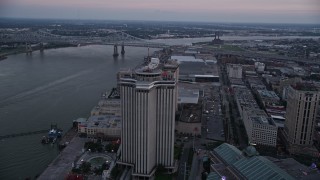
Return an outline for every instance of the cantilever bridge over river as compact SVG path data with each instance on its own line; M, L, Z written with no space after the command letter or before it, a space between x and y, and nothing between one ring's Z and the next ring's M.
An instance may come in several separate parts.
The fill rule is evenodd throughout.
M42 172L46 167L56 156L58 151L56 146L44 145L40 143L41 137L47 133L45 131L17 136L17 134L49 129L51 124L57 123L59 128L62 128L66 132L72 125L72 120L81 117L88 117L92 108L96 105L102 92L109 90L116 85L116 73L119 68L130 67L135 67L148 54L148 48L144 47L126 47L126 52L124 56L120 56L115 60L112 55L114 46L98 45L65 48L46 50L43 52L35 51L31 55L21 54L9 56L6 60L0 61L0 118L1 126L0 136L9 135L15 135L15 137L5 138L0 140L0 152L1 156L0 165L0 179L24 179L27 177L33 178ZM151 54L155 49L150 49Z

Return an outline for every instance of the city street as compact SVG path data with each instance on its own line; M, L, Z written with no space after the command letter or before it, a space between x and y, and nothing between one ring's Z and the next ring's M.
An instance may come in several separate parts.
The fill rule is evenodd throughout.
M226 116L227 134L227 142L228 140L230 144L238 145L241 147L246 147L248 143L246 137L246 133L240 128L240 124L242 124L242 121L238 113L238 110L234 100L234 97L230 94L229 89L230 87L226 85L228 81L226 71L224 68L220 71L221 82L223 84L221 92L223 100L223 103L225 107L226 112Z
M221 107L220 88L219 86L212 86L211 84L210 88L207 87L204 91L203 109L202 122L202 137L209 139L214 140L224 141L225 139L224 129L223 124L223 120Z
M188 157L190 149L192 146L192 141L188 142L187 141L184 145L181 156L179 164L178 176L177 179L180 180L185 180L186 177L188 177L190 169L191 168L187 166L188 164ZM185 173L186 171L186 175Z

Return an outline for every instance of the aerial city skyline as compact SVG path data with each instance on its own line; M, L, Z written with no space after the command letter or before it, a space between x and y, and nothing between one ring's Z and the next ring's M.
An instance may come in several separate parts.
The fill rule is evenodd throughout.
M90 1L78 0L65 1L59 0L55 1L29 0L5 0L0 2L0 17L27 18L72 19L86 19L109 20L132 20L165 21L187 21L210 22L239 22L262 23L291 23L316 24L320 24L320 2L316 0L272 0L268 1L254 0L244 0L240 1L234 0L219 1L201 0L197 1L185 0L172 1L168 0L140 0L136 1L124 0L117 1L113 0L109 1L97 0Z
M222 1L202 0L54 0L1 0L0 5L0 124L0 179L76 180L91 179L114 180L163 180L228 180L232 179L255 180L292 180L296 179L320 180L320 0L226 0Z

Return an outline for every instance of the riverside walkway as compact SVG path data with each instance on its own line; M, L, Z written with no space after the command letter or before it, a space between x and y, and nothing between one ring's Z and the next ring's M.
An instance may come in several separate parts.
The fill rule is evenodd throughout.
M39 176L38 180L50 180L65 179L65 178L72 169L72 163L83 154L82 150L87 139L86 138L82 138L75 136L70 142L56 158L51 162L43 173Z

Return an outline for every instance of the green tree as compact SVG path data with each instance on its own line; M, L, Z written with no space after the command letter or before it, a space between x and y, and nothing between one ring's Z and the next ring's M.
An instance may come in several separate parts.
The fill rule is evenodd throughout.
M80 168L83 174L84 172L85 174L90 172L91 170L91 164L88 162L83 162L80 166Z

